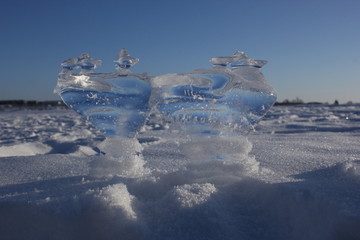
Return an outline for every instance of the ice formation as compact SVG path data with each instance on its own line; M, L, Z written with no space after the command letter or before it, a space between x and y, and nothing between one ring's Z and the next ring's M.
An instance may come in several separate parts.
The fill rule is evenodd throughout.
M92 59L88 54L82 54L80 57L67 60L62 63L63 71L59 73L58 82L54 92L59 94L66 105L73 109L80 114L85 116L100 130L108 137L120 137L129 138L134 137L136 133L144 123L149 109L148 102L151 92L151 87L149 81L149 77L145 74L135 74L128 69L139 61L137 59L131 58L125 49L122 49L114 61L116 65L116 71L112 73L96 73L93 71L102 61ZM79 73L74 72L75 69L81 69Z
M213 68L196 70L185 74L170 74L158 76L151 79L152 87L152 93L150 103L161 116L169 117L168 121L180 124L184 130L193 133L205 135L226 136L241 134L246 135L253 127L265 114L270 108L276 100L276 95L274 90L266 81L261 72L261 67L267 62L262 60L257 60L249 58L244 52L237 51L234 55L226 57L217 57L210 60L213 64Z
M274 90L266 81L261 71L261 67L266 64L266 61L249 58L244 52L237 51L232 56L216 57L211 59L212 68L202 69L183 74L168 74L156 76L134 73L129 69L140 60L132 57L123 48L114 60L116 69L113 73L97 73L93 71L102 61L92 59L88 54L83 54L79 57L66 60L61 64L63 68L59 75L55 93L58 93L66 104L80 114L85 116L99 129L107 136L106 146L101 149L115 159L123 158L131 161L141 157L141 150L135 152L127 156L122 156L126 151L115 153L122 141L127 146L135 145L135 149L141 149L138 142L136 137L142 127L148 120L148 125L161 126L165 128L175 129L186 135L196 136L198 142L201 137L230 137L242 135L246 135L271 107L277 98Z

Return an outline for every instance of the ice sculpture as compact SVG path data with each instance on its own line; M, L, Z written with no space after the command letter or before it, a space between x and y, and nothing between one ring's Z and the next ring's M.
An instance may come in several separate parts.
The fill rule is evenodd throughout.
M104 133L107 138L99 147L112 159L120 159L123 163L120 168L131 169L136 172L142 170L141 144L136 140L136 136L146 120L178 129L187 135L228 137L241 134L246 135L271 107L276 99L275 91L266 81L261 72L261 68L267 61L251 59L245 53L239 51L231 56L213 58L209 61L213 64L212 68L196 70L185 74L168 74L152 77L147 74L137 74L130 71L130 68L140 60L130 57L126 49L122 49L114 61L117 69L111 73L97 73L93 71L102 61L92 59L88 54L83 54L79 57L66 60L61 64L63 68L58 77L58 82L54 92L60 95L65 104L80 114L85 116L99 129ZM219 140L211 140L215 142Z
M237 51L234 55L225 57L217 57L210 60L213 65L211 69L201 69L185 74L168 74L155 77L151 79L153 92L151 98L151 105L156 108L158 113L168 119L167 120L181 125L184 130L190 133L213 135L223 135L227 136L237 134L247 134L253 127L265 114L276 101L276 95L274 90L266 81L261 72L261 67L267 63L263 60L257 60L249 58L244 52Z
M151 88L147 74L135 74L128 69L140 60L130 57L126 49L122 49L114 61L116 65L116 71L112 73L96 73L93 71L102 61L92 59L88 54L83 54L79 57L66 60L62 63L63 71L59 73L58 83L55 89L55 93L59 94L66 105L73 109L80 114L85 116L99 129L108 137L118 137L129 138L134 137L136 133L144 123L149 109L148 103L151 92ZM76 69L80 69L79 73L75 72Z
M141 153L142 147L136 138L136 134L143 125L149 111L149 100L151 93L151 88L148 74L138 74L131 72L129 68L137 63L139 59L130 57L126 49L122 49L115 59L116 70L111 73L96 73L93 71L102 61L92 59L88 54L83 54L79 57L66 60L61 65L64 69L59 73L58 82L54 92L60 95L65 104L80 114L86 116L89 121L106 135L106 139L98 147L107 157L103 160L100 165L94 160L92 170L95 175L110 175L113 173L124 176L131 177L144 175L148 171L144 166L144 161Z

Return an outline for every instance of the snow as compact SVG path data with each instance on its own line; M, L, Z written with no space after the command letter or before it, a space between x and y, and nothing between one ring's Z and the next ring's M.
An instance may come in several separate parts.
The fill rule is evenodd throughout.
M12 110L0 112L0 239L360 239L360 104L331 106L321 105L276 106L248 137L196 138L190 139L177 132L171 132L165 128L147 126L139 136L139 143L130 140L121 144L112 139L106 139L85 120L70 110ZM131 149L144 155L135 154L119 161L105 157L99 152L112 151L114 157ZM213 159L216 154L227 157L224 159Z
M15 151L16 155L17 156L28 156L40 154L44 154L48 153L51 149L50 147L42 143L37 142L33 143L29 142L31 143L26 143L18 144L10 146L4 146L0 147L0 157L14 156L13 155Z

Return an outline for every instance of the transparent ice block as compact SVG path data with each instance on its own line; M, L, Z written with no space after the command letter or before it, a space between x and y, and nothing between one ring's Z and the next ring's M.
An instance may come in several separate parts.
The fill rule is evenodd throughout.
M170 74L153 77L151 81L153 90L150 102L155 111L170 122L181 126L182 129L190 133L210 135L230 135L239 134L246 135L253 127L265 114L276 101L276 94L274 90L266 81L260 69L267 61L251 59L242 52L238 52L231 56L212 58L213 67L208 69L201 69L183 74Z
M80 114L85 116L100 130L108 137L125 137L133 138L145 122L149 108L149 98L151 94L151 88L149 78L146 74L137 74L130 71L129 68L138 62L138 59L131 58L125 49L122 49L114 61L116 64L116 71L111 73L96 73L93 71L101 62L97 60L93 60L88 54L84 54L77 58L67 60L62 63L63 70L58 77L58 83L55 92L60 95L65 104ZM78 68L81 72L75 72Z

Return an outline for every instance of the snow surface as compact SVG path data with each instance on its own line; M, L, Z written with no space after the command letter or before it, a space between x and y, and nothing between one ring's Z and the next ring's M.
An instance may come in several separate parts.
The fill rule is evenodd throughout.
M115 142L110 143L85 120L70 110L19 110L3 109L0 113L0 239L214 239L360 239L360 105L341 105L337 106L315 105L288 106L274 107L249 137L223 138L214 137L189 139L177 132L170 132L161 126L145 127L138 139L141 144L128 141L119 146ZM104 157L99 149L110 151L126 151L130 148L143 152L143 158L133 155L134 164L117 162ZM217 153L228 156L227 160L213 159Z

